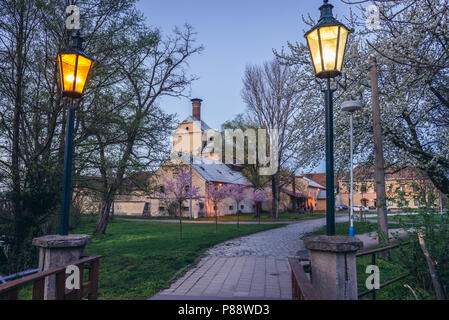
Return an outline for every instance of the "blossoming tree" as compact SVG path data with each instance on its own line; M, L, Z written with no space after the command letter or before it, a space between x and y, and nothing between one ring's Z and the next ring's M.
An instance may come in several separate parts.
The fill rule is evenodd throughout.
M255 204L256 211L256 215L257 215L259 219L259 224L260 222L261 217L260 210L260 204L263 202L270 200L270 198L263 189L257 189L252 191L252 200L255 201L256 205Z
M180 238L182 241L182 206L183 202L191 198L194 199L199 199L203 198L199 194L199 188L190 186L191 177L189 171L182 169L175 177L175 179L173 180L164 179L165 187L165 192L157 194L164 200L169 203L175 204L177 208L179 213L180 231Z
M215 184L211 182L207 182L206 187L206 192L208 200L213 204L214 208L216 224L216 232L218 229L218 205L225 199L229 197L229 185L221 186Z
M228 197L232 199L236 202L237 208L237 225L239 228L239 215L241 211L240 208L240 203L244 200L246 199L245 193L244 193L246 186L242 185L232 184L228 184L227 187Z

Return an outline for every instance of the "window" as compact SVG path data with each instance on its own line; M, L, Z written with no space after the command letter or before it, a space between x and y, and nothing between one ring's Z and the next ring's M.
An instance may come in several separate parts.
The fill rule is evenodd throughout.
M231 206L233 205L229 206L229 210L233 211L231 210L233 210L233 206Z
M420 203L419 199L414 199L414 204L415 206L419 206L420 204Z
M160 193L165 193L165 187L164 186L160 186Z
M185 191L188 192L190 188L190 186L188 185L186 186L185 187Z
M204 209L204 203L200 202L199 205L200 210Z
M239 206L242 208L240 209L244 209L244 205Z
M388 205L391 206L393 205L393 201L388 201Z
M413 184L413 191L415 192L419 192L419 188L417 184Z
M189 127L184 128L187 130L185 131L189 131Z
M184 211L188 211L189 209L189 207L182 207L183 212Z
M401 184L403 185L400 185L400 189L403 193L405 190L405 185Z
M361 188L361 192L366 192L367 190L367 185L366 184L362 184Z
M392 184L388 184L387 187L387 191L391 192L393 189L393 185Z
M159 207L159 212L161 212L165 211L165 207Z

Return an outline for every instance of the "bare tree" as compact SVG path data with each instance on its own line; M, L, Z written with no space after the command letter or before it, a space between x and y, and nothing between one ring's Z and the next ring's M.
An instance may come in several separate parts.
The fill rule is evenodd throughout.
M122 48L128 48L126 54L114 55L114 62L118 67L117 71L123 78L115 87L120 94L116 102L120 107L118 117L121 136L120 148L116 143L109 146L103 141L103 134L100 129L96 135L96 142L100 147L100 157L98 167L104 184L102 202L100 208L99 219L94 232L96 234L105 233L112 204L116 194L122 185L126 172L135 165L146 159L153 159L149 151L155 151L164 139L158 136L156 132L168 134L167 130L171 128L170 123L171 119L157 112L157 103L162 96L183 96L185 91L196 78L187 74L186 68L187 60L192 56L201 52L204 48L195 45L195 33L190 25L185 25L183 29L175 29L173 36L163 37L158 31L154 32L143 27L141 31L120 39ZM149 135L145 133L148 128L148 120L152 117L158 120L151 122L154 130ZM108 164L112 158L113 166ZM163 148L159 148L158 152L163 152Z
M306 139L301 140L300 137L306 137L308 130L311 134L312 127L317 125L317 122L312 120L318 115L312 109L306 110L312 96L306 88L311 85L306 82L300 83L295 80L295 72L300 71L286 64L282 64L277 58L272 61L267 62L260 66L247 66L244 74L242 96L250 115L259 126L267 130L267 134L271 135L277 130L278 138L278 170L272 177L272 205L271 216L278 218L279 214L279 205L281 185L281 168L294 172L305 163L301 158L302 154L299 150Z

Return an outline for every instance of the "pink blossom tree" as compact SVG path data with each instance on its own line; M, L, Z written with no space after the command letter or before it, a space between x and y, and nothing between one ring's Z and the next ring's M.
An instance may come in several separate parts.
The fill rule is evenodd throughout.
M208 200L213 204L214 208L216 224L216 232L218 229L218 205L225 199L229 197L229 186L227 185L223 186L217 185L211 182L207 182L206 187L206 192Z
M246 199L245 192L246 185L229 184L228 186L227 184L227 189L228 197L232 199L236 202L237 208L237 225L239 228L239 215L241 211L240 210L240 203L244 200Z
M174 180L170 180L164 179L165 187L164 193L158 193L159 197L165 200L166 202L175 204L179 211L180 233L180 238L182 241L182 206L183 202L191 198L194 199L199 199L203 198L199 194L199 188L190 186L191 177L189 172L183 169L176 175Z
M261 217L260 210L260 204L263 202L270 200L270 198L263 189L257 189L252 191L252 200L257 204L255 205L256 211L256 215L257 215L259 219L259 224L260 222Z

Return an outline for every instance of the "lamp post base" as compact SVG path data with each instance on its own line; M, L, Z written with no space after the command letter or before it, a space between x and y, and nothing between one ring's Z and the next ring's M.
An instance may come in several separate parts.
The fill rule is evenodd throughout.
M84 235L48 235L31 240L33 245L39 248L39 271L45 271L55 267L62 266L73 261L79 260L84 251L85 245L92 241L90 236ZM55 275L46 277L45 283L44 300L55 300Z
M356 252L363 248L363 242L356 238L344 236L329 236L319 235L307 237L303 239L305 247L310 250L311 272L311 279L313 287L319 292L321 297L326 300L358 300L356 260Z

